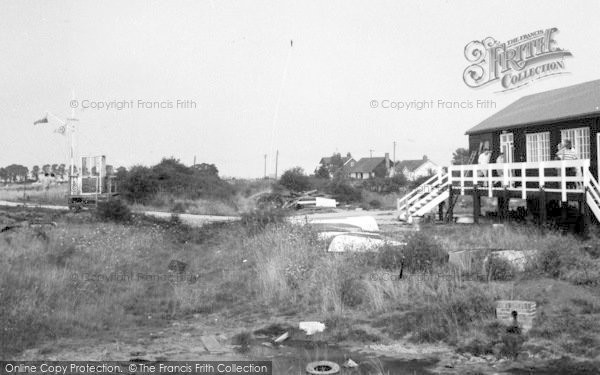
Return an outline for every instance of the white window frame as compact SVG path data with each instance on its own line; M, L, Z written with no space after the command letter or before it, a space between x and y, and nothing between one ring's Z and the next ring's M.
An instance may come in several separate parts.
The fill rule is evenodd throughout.
M513 133L501 133L500 136L500 151L504 153L505 163L512 163L514 156L514 138Z
M561 141L570 140L577 153L578 159L590 159L590 127L579 127L581 128L561 129Z
M526 134L526 162L536 162L547 161L551 160L550 145L550 132L540 132L536 133L530 133Z

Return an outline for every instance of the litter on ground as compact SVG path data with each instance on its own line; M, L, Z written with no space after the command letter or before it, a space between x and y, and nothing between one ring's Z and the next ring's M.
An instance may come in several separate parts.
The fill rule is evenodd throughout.
M326 328L325 324L324 324L320 322L310 321L308 322L300 322L299 325L299 329L305 331L306 335L313 335L314 333L323 332Z

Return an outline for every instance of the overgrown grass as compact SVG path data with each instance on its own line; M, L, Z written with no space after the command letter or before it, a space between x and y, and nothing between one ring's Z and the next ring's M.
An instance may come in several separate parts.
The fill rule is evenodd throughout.
M6 355L55 337L83 337L116 332L128 326L159 325L191 314L214 315L232 320L279 315L327 321L329 339L368 342L405 338L417 342L445 341L472 352L512 355L502 337L504 327L495 323L494 308L497 299L531 299L538 303L539 319L524 345L546 345L550 340L555 351L585 356L600 352L600 327L594 323L600 316L600 297L588 289L596 281L597 259L589 249L596 246L595 238L584 243L574 238L551 234L544 237L527 229L448 226L424 227L421 233L407 238L408 244L404 250L389 248L378 255L365 253L326 253L326 245L309 226L292 225L268 213L254 213L244 222L192 228L177 223L135 218L126 224L98 222L91 216L66 214L53 229L20 228L3 233L0 239L0 323L7 339L2 341L1 353ZM528 266L526 273L510 273L495 263L496 277L474 282L446 263L446 250L482 247L500 248L543 249L536 267ZM169 273L168 265L172 259L186 264L185 273ZM241 346L249 339L246 334L238 337Z
M47 189L43 186L39 184L16 184L0 188L0 200L15 202L20 202L44 204L62 205L66 205L67 201L66 197L69 187L68 183L62 183L49 185Z

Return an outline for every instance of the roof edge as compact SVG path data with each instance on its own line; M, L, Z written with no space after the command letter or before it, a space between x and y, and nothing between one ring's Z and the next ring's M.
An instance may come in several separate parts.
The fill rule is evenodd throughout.
M569 116L557 118L550 121L546 120L515 125L511 127L512 126L505 126L475 131L466 130L465 135L470 135L487 133L514 128L521 128L531 126L536 126L546 124L550 124L567 120L579 119L580 118L600 117L600 112L595 111L573 116Z

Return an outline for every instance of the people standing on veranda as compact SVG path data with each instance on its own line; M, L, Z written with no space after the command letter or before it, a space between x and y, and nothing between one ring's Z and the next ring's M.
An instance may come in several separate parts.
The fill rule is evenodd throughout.
M563 142L559 143L557 147L558 149L556 156L559 160L578 160L578 155L577 150L573 146L571 140L568 139ZM566 175L569 176L569 175L578 177L578 179L583 175L579 168L566 168ZM583 188L582 183L577 183L577 188Z
M491 153L489 149L489 142L486 141L483 147L483 152L480 153L478 157L478 164L483 166L487 166L488 165L490 161ZM479 170L478 175L487 179L487 169L483 170ZM487 187L487 181L485 181L483 185Z

